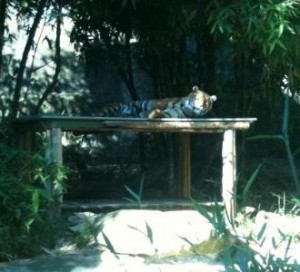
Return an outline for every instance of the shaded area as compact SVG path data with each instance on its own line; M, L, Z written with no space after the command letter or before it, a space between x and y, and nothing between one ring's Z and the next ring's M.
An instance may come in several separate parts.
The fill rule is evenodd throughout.
M120 138L116 141L111 140L104 136L97 136L97 142L89 146L84 149L75 144L64 148L64 162L69 168L69 174L67 184L67 192L64 198L69 200L98 199L121 199L128 196L124 186L126 185L136 192L138 191L141 181L144 180L143 199L156 198L173 198L178 196L178 190L176 182L176 173L178 169L175 163L176 149L180 148L174 140L174 135L168 134L161 135L155 134L151 134L143 135L143 142L141 146L141 137L137 134L124 138ZM207 201L220 197L221 189L221 174L222 170L221 153L221 135L213 135L191 135L191 166L192 196Z
M69 272L73 271L75 272L94 271L100 263L100 254L91 254L87 255L79 254L71 254L62 256L54 257L41 257L29 260L19 261L14 262L10 263L4 263L0 264L0 271L3 272L35 272L39 271L48 272Z

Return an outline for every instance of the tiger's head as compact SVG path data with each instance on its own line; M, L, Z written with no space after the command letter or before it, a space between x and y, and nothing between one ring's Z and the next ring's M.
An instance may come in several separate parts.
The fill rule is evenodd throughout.
M201 90L196 86L192 87L193 92L188 96L188 105L187 105L193 116L194 117L198 117L205 114L211 110L213 103L217 100L217 96L215 95L211 95L211 96L205 92Z

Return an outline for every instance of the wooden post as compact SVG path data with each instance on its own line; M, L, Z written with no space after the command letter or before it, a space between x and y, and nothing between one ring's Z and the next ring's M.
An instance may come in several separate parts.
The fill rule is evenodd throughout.
M62 165L63 158L62 155L62 141L61 143L62 136L62 132L60 128L52 128L46 131L47 135L48 144L46 150L46 158L49 166L51 170L50 171L50 178L47 184L47 190L51 193L57 195L59 195L59 200L62 201L62 192L60 191L55 191L54 184L54 180L57 179L58 171L58 166Z
M222 177L222 195L224 204L225 212L225 218L228 224L232 223L234 218L236 214L236 148L235 141L236 131L232 129L224 130L223 138L222 157L223 162Z
M181 197L185 198L190 197L191 191L191 170L190 139L190 135L186 133L180 133L182 134L178 134L178 140L177 144L178 152L177 150L178 156L178 163L176 164L178 168L178 191L179 197Z

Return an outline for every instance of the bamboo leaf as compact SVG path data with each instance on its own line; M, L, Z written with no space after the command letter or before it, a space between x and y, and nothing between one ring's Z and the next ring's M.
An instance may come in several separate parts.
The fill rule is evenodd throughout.
M32 196L32 203L33 213L35 214L39 212L40 200L39 202L40 198L39 200L40 195L38 190L37 189L33 191Z
M300 207L300 199L295 198L294 197L291 201L296 205Z
M283 117L282 132L284 134L286 134L288 130L289 114L289 96L287 95L285 96L284 107Z
M276 45L276 41L273 41L270 45L268 54L271 55L274 50Z
M284 140L284 137L281 135L271 135L265 134L267 135L259 135L251 137L248 137L247 140Z
M252 174L250 178L248 180L244 189L242 193L242 202L245 203L250 189L256 179L257 176L261 169L262 165L262 164L263 163L259 164Z
M273 236L271 240L272 241L272 245L273 249L277 249L278 248L278 244L277 244L275 239Z
M147 222L146 223L146 228L147 236L149 239L151 243L152 244L153 244L153 240L154 242L153 237L153 232L151 228Z
M143 193L144 183L144 176L143 176L140 183L139 192L139 199L140 201Z
M267 223L265 222L262 226L257 236L257 239L260 240L264 237L263 236L265 233L267 227Z
M203 216L211 223L215 222L214 221L211 214L197 202L195 200L191 198L191 201L195 207L198 212Z
M290 236L289 236L287 244L285 251L284 258L285 260L288 259L288 252L289 252L292 241L292 238L294 237Z
M102 230L102 232L103 238L105 242L105 246L114 254L118 254L117 253L114 248L111 242L110 241L110 240Z
M287 51L287 47L284 45L282 41L278 40L277 39L277 44L285 51Z
M284 28L284 26L283 22L281 22L278 29L278 38L280 38L282 36Z
M126 190L134 199L135 200L138 202L139 202L140 198L138 194L136 193L130 188L126 185L124 185L124 186Z

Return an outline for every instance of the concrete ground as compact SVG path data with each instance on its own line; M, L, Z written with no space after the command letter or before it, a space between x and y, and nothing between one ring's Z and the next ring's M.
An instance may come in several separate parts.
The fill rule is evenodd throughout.
M119 256L119 259L115 258L113 254L108 253L103 255L97 254L90 254L86 255L76 254L72 254L61 256L53 256L41 257L28 260L18 261L10 263L4 263L0 264L0 271L3 272L77 272L94 272L98 271L105 272L185 272L197 272L201 271L220 272L225 271L224 266L220 264L203 261L197 259L183 260L171 263L145 263L143 258L139 257L125 256Z

